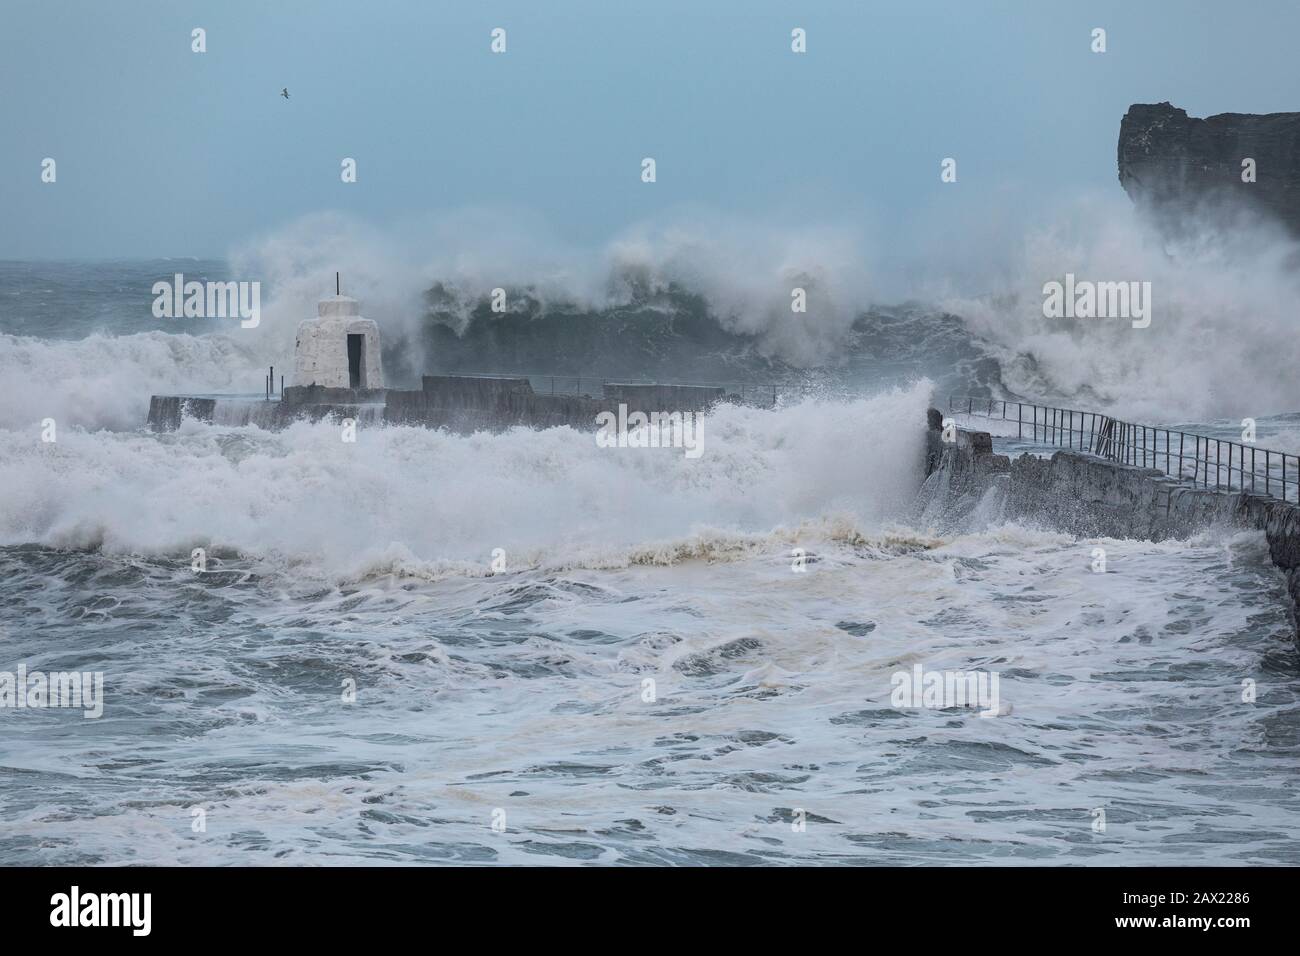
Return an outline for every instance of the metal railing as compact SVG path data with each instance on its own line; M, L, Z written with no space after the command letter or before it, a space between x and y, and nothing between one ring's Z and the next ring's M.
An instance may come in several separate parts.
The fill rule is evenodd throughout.
M1261 493L1300 503L1300 460L1298 456L1223 439L1161 427L1125 422L1100 413L1020 402L962 396L948 396L949 412L1017 423L1018 439L1076 449L1116 462L1151 468L1201 487Z

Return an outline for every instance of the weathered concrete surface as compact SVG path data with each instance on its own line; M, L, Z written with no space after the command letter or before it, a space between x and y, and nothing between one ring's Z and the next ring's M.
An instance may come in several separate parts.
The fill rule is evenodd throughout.
M930 523L952 528L968 519L993 486L994 479L1006 473L1010 467L1009 458L992 453L992 438L988 433L957 429L952 434L953 441L943 440L943 414L932 407L928 412L928 421L925 472L927 478L922 491L922 509L918 517Z
M422 379L422 391L434 405L447 408L482 408L491 407L511 395L520 394L535 395L529 379L523 377L502 378L471 376L443 375L424 375Z
M603 386L603 395L607 400L606 407L616 407L618 403L625 403L630 410L650 411L706 411L725 397L725 389L721 387L651 384L624 384L608 383Z
M992 438L988 433L957 430L955 443L942 441L942 414L933 408L929 412L925 497L940 504L948 523L966 518L992 492L1001 492L1001 515L1017 520L1027 520L1078 536L1159 540L1186 536L1215 527L1263 530L1273 562L1286 576L1293 633L1300 648L1300 506L1268 496L1196 487L1155 470L1113 462L1076 451L1062 450L1045 459L1026 454L1013 461L992 452Z
M1227 202L1266 213L1286 224L1293 234L1300 235L1300 113L1247 114L1227 113L1202 119L1189 117L1185 110L1164 103L1131 105L1121 122L1118 144L1119 182L1136 204L1153 212L1164 226L1175 228L1190 222L1198 207ZM1256 182L1242 182L1242 161L1248 157L1256 161Z
M585 429L595 429L595 417L605 404L600 400L577 395L544 395L535 393L527 379L505 379L453 376L424 376L421 391L388 391L384 420L393 424L415 424L467 433L478 431L497 431L517 426L541 428L565 425Z
M281 400L258 412L257 423L279 429L296 420L319 420L326 417L368 420L372 411L385 423L444 428L458 432L497 431L517 426L543 428L565 426L594 431L597 415L626 403L630 411L657 412L704 412L720 401L729 399L722 388L680 385L607 385L602 396L538 394L527 378L433 375L423 377L420 390L347 388L316 385L285 387ZM213 423L215 402L241 401L166 395L152 397L148 422L156 432L179 428L183 407L191 417Z
M289 386L283 389L282 400L288 406L298 405L337 404L355 405L384 402L387 390L382 388L374 388L329 387L318 385L308 386Z
M317 421L327 418L338 420L349 418L359 421L382 420L383 403L349 402L344 395L335 401L309 402L266 401L236 397L228 399L186 396L152 396L146 424L156 433L179 429L183 416L206 423L236 426L252 424L276 431L296 421Z
M182 417L186 416L208 422L212 422L216 399L178 396L151 396L148 423L155 431L169 431L179 429Z

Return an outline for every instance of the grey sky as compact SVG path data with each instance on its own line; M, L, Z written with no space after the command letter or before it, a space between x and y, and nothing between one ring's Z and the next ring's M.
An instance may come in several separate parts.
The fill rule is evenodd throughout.
M528 0L524 2L277 2L144 0L6 0L0 8L0 258L218 255L309 213L338 209L377 226L487 205L527 210L569 243L598 243L627 225L683 203L725 213L804 218L870 217L885 229L1003 205L1014 215L1068 192L1116 189L1115 150L1119 120L1129 103L1171 100L1196 115L1297 109L1294 40L1300 33L1300 5L1293 2L883 2ZM959 160L957 189L939 183L939 162L948 155ZM638 177L642 156L656 158L659 182L647 187ZM508 30L508 53L489 53L490 29ZM340 182L341 158L358 160L359 183ZM47 156L57 160L57 184L40 182L40 163ZM1090 30L1108 30L1108 53L1090 53ZM807 29L808 54L789 51L793 27ZM208 53L191 53L190 30L206 28Z

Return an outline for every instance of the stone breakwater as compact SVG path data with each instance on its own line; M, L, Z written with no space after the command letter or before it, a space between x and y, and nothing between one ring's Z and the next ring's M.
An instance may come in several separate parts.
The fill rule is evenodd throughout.
M925 482L921 503L923 517L943 527L954 528L996 499L1005 518L1030 521L1067 533L1087 537L1133 538L1153 541L1186 536L1214 527L1253 529L1265 532L1273 563L1285 574L1294 636L1300 649L1297 610L1300 606L1300 506L1265 495L1197 487L1153 469L1109 461L1077 451L1059 450L1048 459L1025 454L1015 460L994 453L990 433L958 429L954 441L943 441L942 413L930 408Z
M152 396L147 424L155 431L176 430L185 416L208 423L281 429L293 422L351 419L368 424L383 423L443 428L462 433L497 431L517 426L545 428L565 425L585 430L595 430L597 416L606 411L617 413L620 405L646 412L703 412L720 402L739 402L743 399L719 386L603 383L600 396L537 393L526 378L425 375L418 390L293 386L285 388L282 396L274 400L205 396Z

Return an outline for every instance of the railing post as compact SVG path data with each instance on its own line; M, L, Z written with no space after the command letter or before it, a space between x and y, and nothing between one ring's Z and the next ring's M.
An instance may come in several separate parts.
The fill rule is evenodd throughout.
M1023 439L1023 403L1018 403L1018 439Z

